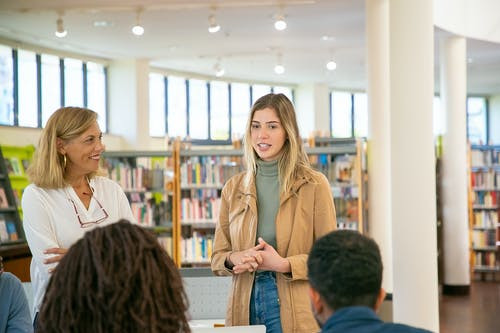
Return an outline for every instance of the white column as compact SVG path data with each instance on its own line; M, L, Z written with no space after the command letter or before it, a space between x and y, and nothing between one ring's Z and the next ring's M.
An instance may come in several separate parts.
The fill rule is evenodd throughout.
M391 170L393 266L393 283L394 321L422 327L435 332L439 331L436 227L435 164L433 133L433 119L432 115L434 86L434 44L432 0L418 1L389 1L390 53L390 90Z
M368 173L369 177L368 196L370 204L369 215L369 233L376 241L380 248L384 268L382 284L387 293L393 293L392 238L391 209L391 198L390 119L389 51L389 9L388 0L366 0L366 27L367 49L366 57L367 67L367 73L368 119L369 123L368 140Z
M329 133L330 126L329 90L327 84L313 83L300 85L296 90L295 95L295 104L300 133L303 138L307 138L317 131L324 133Z
M144 149L149 146L149 123L148 119L149 109L149 63L147 60L130 59L126 60L118 60L111 63L108 70L109 84L109 103L110 107L109 122L109 128L110 132L117 135L121 135L124 139L126 148L131 149Z
M466 41L464 37L449 37L440 41L440 80L441 104L445 115L446 130L443 136L442 174L441 185L443 216L443 242L444 266L443 293L467 293L470 283L469 260L469 237L468 224L467 177L466 106Z

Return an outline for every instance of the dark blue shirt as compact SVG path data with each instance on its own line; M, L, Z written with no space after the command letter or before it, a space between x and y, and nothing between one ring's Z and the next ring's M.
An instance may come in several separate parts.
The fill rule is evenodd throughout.
M429 331L402 324L390 323L386 323L381 320L372 309L362 306L354 306L352 307L348 307L335 311L333 315L326 321L322 328L322 333L404 333L429 333Z
M0 275L0 333L19 333L32 332L33 330L30 313L29 314L28 302L22 285L19 279L9 272L5 272Z

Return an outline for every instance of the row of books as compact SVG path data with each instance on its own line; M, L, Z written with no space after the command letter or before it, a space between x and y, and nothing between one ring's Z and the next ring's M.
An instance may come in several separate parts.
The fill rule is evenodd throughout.
M182 163L180 168L181 176L180 183L181 181L181 186L198 185L208 185L221 186L232 176L242 171L242 164L232 161L231 157L221 156L197 156L189 158Z
M478 192L473 192L473 204L476 205L480 205L489 207L493 206L497 206L498 202L498 191L482 191Z
M194 221L199 220L214 220L219 217L220 205L220 198L211 198L207 197L202 199L196 198L185 198L181 199L181 219Z
M25 172L27 169L29 165L30 161L27 159L20 159L16 157L8 157L10 158L5 157L4 159L6 164L6 168L9 176L25 176Z
M132 212L139 224L146 226L157 226L166 225L172 221L172 204L171 200L158 200L154 197L144 201L131 201L130 204ZM166 196L162 196L163 198Z
M498 212L496 211L486 211L482 210L484 211L478 211L474 212L474 221L473 226L475 227L486 228L493 228L497 226L497 223L500 223L498 219Z
M337 156L325 154L317 155L316 163L312 163L312 167L319 171L323 173L331 183L334 182L344 183L355 184L357 183L356 170L356 157L352 155L345 155Z
M496 188L500 189L500 172L491 169L486 171L477 171L471 173L471 186L474 188L484 188L489 189Z
M473 247L477 248L492 247L496 246L496 230L488 230L484 231L478 230L473 230L472 233L472 241Z
M193 263L194 262L205 262L209 261L212 255L213 245L213 235L198 232L194 231L191 238L183 238L181 241L181 257L183 262Z
M471 149L471 163L473 167L487 167L496 165L500 164L500 149L489 149L485 150Z
M337 218L337 220L341 219L341 218L347 221L358 221L359 217L358 210L358 199L346 200L343 198L334 197L334 202Z
M165 176L164 178L165 169L146 169L142 167L136 168L131 168L122 164L121 165L117 165L109 171L109 177L121 185L124 190L134 190L138 191L145 190L163 190L165 187Z
M9 203L7 198L6 193L4 188L0 187L0 208L7 208L9 207Z
M484 266L492 268L498 267L499 265L497 262L497 260L495 252L476 252L474 258L475 256L475 265L478 266Z
M17 231L15 221L11 220L7 220L4 216L0 216L0 242L3 242L16 241L19 239L19 235Z

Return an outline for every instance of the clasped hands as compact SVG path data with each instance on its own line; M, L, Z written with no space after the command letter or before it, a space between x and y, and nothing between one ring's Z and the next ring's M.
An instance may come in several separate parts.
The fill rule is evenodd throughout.
M288 260L280 256L277 251L260 237L258 239L258 245L249 249L243 251L233 252L229 257L229 261L234 265L232 269L234 274L239 274L247 272L253 272L258 269L263 270L267 270L285 273L290 271L290 264Z

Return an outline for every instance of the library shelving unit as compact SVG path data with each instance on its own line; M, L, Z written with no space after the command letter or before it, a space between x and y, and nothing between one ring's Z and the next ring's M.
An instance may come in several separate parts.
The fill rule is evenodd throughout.
M159 242L174 259L176 255L176 248L174 244L173 225L174 202L173 198L174 188L174 160L172 151L111 151L103 153L102 168L108 171L108 176L122 187L130 203L134 216L139 224L155 233Z
M471 242L471 267L472 273L480 274L482 279L487 274L494 274L493 279L500 271L500 222L499 218L500 208L500 146L486 145L470 145L470 152L469 213L470 236Z
M205 266L209 265L212 252L213 239L220 206L221 191L226 181L232 176L244 170L241 158L244 152L239 149L199 149L181 148L179 152L178 187L177 198L180 198L179 211L179 244L181 257L180 262L182 266L187 267Z
M0 256L3 256L5 270L11 272L17 276L23 281L29 281L29 263L31 255L25 239L24 232L18 207L18 196L12 187L10 177L14 170L20 174L24 169L21 169L21 160L12 160L4 156L3 152L5 146L1 146L0 153ZM20 164L12 165L13 162Z
M351 138L343 139L327 137L317 137L308 141L313 148L305 149L314 168L322 172L330 182L335 204L337 219L337 227L340 229L353 229L365 234L368 230L367 189L367 182L368 178L366 164L366 145L364 140Z

